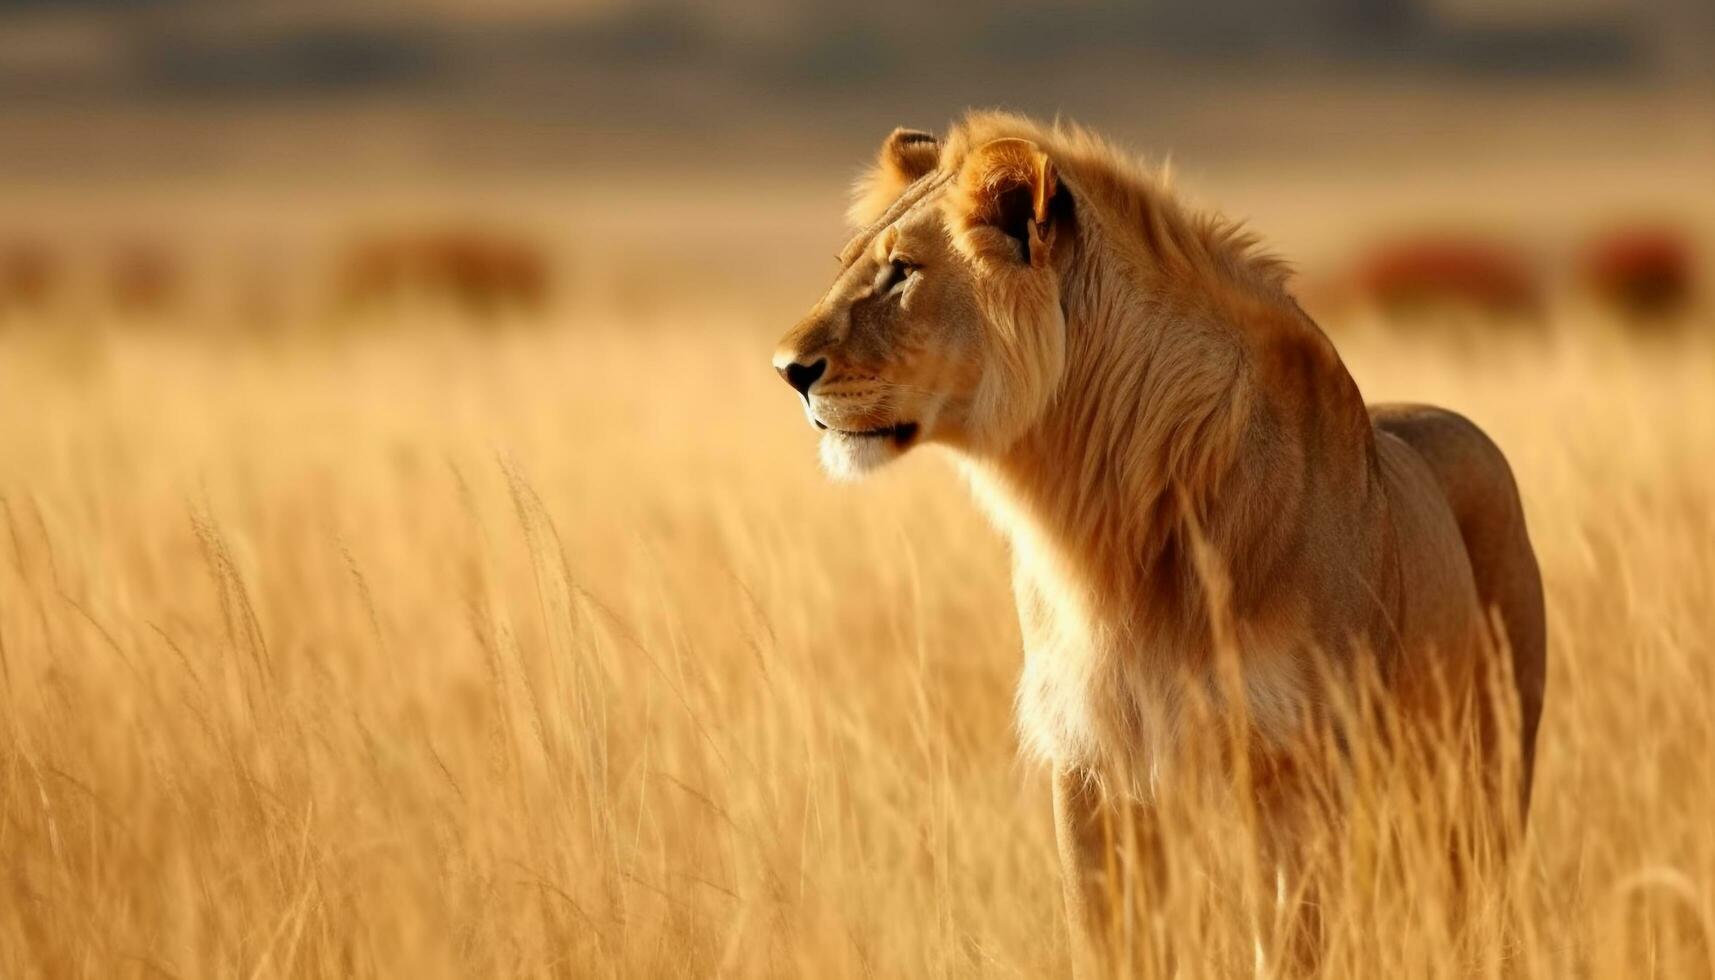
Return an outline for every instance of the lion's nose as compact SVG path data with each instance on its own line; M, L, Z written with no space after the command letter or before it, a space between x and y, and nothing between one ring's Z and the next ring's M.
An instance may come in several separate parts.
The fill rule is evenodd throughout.
M818 358L814 362L806 364L794 360L777 366L778 373L802 396L807 397L811 386L825 373L828 363L826 358Z

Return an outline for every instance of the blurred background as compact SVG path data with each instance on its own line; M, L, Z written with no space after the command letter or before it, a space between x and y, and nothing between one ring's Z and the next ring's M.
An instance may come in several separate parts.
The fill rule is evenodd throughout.
M1429 292L1508 310L1536 306L1604 261L1690 281L1715 210L1715 7L1701 0L1234 0L964 4L743 1L724 4L443 0L354 4L292 0L0 0L0 307L49 307L80 288L132 310L197 312L235 329L307 320L406 291L455 290L467 305L563 315L570 306L739 304L773 332L817 293L839 239L844 188L893 125L939 129L969 106L997 106L1081 121L1156 159L1170 158L1186 191L1247 220L1304 271L1306 302L1335 317L1357 299Z

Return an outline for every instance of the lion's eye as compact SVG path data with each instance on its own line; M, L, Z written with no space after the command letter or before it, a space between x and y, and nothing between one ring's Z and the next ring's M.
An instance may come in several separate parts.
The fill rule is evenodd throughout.
M895 290L906 282L912 274L917 271L918 267L902 259L897 259L892 260L882 274L878 291L885 294Z

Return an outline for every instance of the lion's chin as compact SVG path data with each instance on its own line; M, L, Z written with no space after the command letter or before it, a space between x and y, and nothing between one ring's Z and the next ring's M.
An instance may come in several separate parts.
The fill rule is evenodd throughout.
M831 428L822 434L819 450L822 466L832 479L843 481L855 481L904 454L916 440L916 426L911 426L889 434L854 434Z

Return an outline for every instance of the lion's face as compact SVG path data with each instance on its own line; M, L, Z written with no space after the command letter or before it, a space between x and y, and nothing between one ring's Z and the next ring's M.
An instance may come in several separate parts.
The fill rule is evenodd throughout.
M1039 409L1060 368L1064 328L1057 299L1056 275L1048 260L1047 213L1054 192L1037 190L1053 173L1031 144L979 149L956 176L935 172L937 144L927 136L899 131L890 137L865 195L870 206L853 209L868 225L842 256L842 269L828 293L781 342L773 360L782 377L798 392L809 421L822 431L821 459L835 477L857 477L931 440L980 452L1016 436L1032 411Z
M954 248L937 208L921 206L880 231L840 274L825 297L782 342L775 361L802 399L809 421L823 431L821 453L827 470L841 476L861 474L901 454L917 443L933 439L957 443L967 435L975 393L982 377L985 326L978 302L974 269Z

